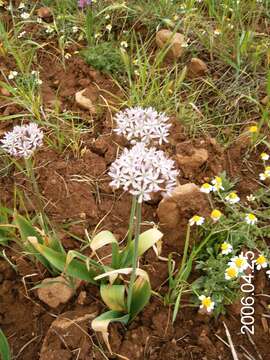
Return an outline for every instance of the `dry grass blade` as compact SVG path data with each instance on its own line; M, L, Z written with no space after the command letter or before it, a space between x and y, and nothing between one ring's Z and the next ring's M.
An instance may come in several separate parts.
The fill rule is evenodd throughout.
M223 322L223 323L225 330L226 334L230 347L232 355L234 360L239 360L239 359L237 354L233 343L232 340L229 330L225 322Z

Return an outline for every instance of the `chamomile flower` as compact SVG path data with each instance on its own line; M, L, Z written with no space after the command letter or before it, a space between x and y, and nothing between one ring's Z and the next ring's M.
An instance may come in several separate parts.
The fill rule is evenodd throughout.
M164 152L153 147L147 148L143 142L138 143L130 149L125 148L120 157L115 160L110 167L109 174L113 180L110 184L113 188L122 188L138 198L138 202L147 201L151 199L151 194L155 192L160 192L165 195L170 195L176 186L176 181L178 172L174 167L174 161L168 158L167 157Z
M18 72L16 71L10 71L9 76L8 74L8 79L11 80L12 80L16 77L18 76Z
M239 256L235 256L232 258L231 259L228 264L233 267L234 267L240 272L242 272L246 270L248 266L248 262L246 257L244 255L240 254Z
M228 267L225 271L225 279L227 280L231 280L237 278L238 276L239 271L238 270L235 266L232 265Z
M258 220L256 216L254 214L250 213L246 215L245 218L246 223L250 225L254 225L256 224Z
M251 133L257 133L258 131L258 126L257 125L253 125L249 127L248 131Z
M221 245L221 252L223 255L227 255L233 251L233 246L227 242L223 242Z
M268 264L266 257L262 254L260 254L258 258L255 261L256 265L256 269L259 270L263 268L265 268L269 265Z
M222 215L221 211L217 210L219 209L215 209L211 212L210 216L213 221L216 222L220 219Z
M214 35L216 35L217 36L221 34L221 30L219 29L215 29L214 31Z
M217 176L215 176L215 178L210 182L213 184L212 189L214 192L221 190L224 190L224 187L223 186L221 177Z
M212 301L211 297L206 297L205 295L201 295L200 297L199 295L199 299L201 302L200 308L205 310L210 313L214 309L215 303L216 302Z
M260 154L261 159L264 161L270 160L268 159L270 158L269 154L268 154L264 152Z
M231 192L230 194L225 197L225 200L231 204L235 204L239 202L240 200L240 198L238 196L235 192Z
M1 146L3 150L4 150L12 156L20 158L28 158L32 155L34 151L42 145L43 133L40 129L37 124L33 123L29 123L31 124L19 126L15 126L12 131L6 133L4 137L1 141L2 145Z
M198 226L202 225L204 223L205 219L205 218L198 215L194 215L190 220L189 218L189 222L190 226L192 226L196 224Z
M164 142L168 142L167 138L169 134L169 129L172 125L168 123L169 118L164 114L166 113L158 112L153 108L151 107L144 108L140 107L132 107L119 112L115 115L116 127L115 132L119 135L125 136L131 143L135 143L138 141L144 142L145 144L149 144L152 142L158 142L160 146Z
M30 13L24 12L21 13L21 18L25 20L30 18Z
M209 194L213 189L213 186L212 185L208 183L204 183L200 188L200 191L203 193Z

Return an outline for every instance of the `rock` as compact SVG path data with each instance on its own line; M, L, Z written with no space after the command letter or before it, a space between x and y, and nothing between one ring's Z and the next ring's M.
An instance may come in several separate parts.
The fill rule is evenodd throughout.
M165 233L163 244L168 244L178 249L178 250L184 246L186 230L186 227L189 219L196 214L203 216L208 216L210 212L209 204L205 194L201 193L199 187L193 183L189 183L177 186L171 196L163 199L159 204L157 211L158 219L159 217L161 231Z
M88 110L93 114L96 114L96 108L93 103L93 102L88 95L87 97L86 94L87 89L83 89L75 94L75 99L77 104L82 108Z
M66 279L61 276L53 278L48 278L44 279L41 283L42 287L37 290L37 292L39 299L51 307L54 308L58 307L62 303L67 303L71 298L74 294L75 290L68 285ZM81 282L77 280L75 287L77 288Z
M162 49L163 48L164 48L167 44L170 48L168 52L168 55L174 59L176 59L180 58L184 50L185 39L183 34L179 33L175 33L174 35L172 31L166 29L162 29L156 33L156 43L158 47Z
M193 172L197 170L208 160L209 155L207 150L203 148L193 148L192 154L190 155L185 155L177 154L176 157L179 166L186 176L188 176L195 173Z
M37 10L37 16L43 19L48 19L52 17L52 13L50 8L48 7L42 7Z
M265 96L263 99L262 98L260 102L264 105L267 105L269 103L270 99L270 97L269 96Z
M11 93L6 89L2 87L0 89L0 94L7 97L11 96Z
M208 69L206 63L202 60L198 58L192 58L189 65L188 66L188 73L190 77L197 77L205 75Z
M74 359L74 355L78 348L80 356L75 358L82 359L90 359L93 351L92 348L92 344L89 340L88 329L89 331L89 324L98 314L98 308L95 306L89 306L80 310L70 311L62 314L54 321L52 323L45 337L41 350L39 360L54 360L58 359L65 360Z

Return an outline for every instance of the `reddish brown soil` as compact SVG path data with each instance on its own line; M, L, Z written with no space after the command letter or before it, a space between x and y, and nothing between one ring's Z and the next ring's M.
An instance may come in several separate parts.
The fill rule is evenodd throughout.
M88 91L99 88L97 96L104 90L120 95L119 91L109 78L88 67L77 55L68 60L66 69L45 51L38 53L41 72L43 105L46 110L58 99L60 111L74 111L83 123L89 124L89 132L82 139L80 156L67 148L63 154L45 147L36 156L36 173L46 212L58 230L66 250L77 248L81 245L63 230L64 223L69 232L83 239L85 227L91 232L103 218L98 230L108 229L114 232L119 239L126 235L131 197L120 192L114 194L108 184L107 168L125 142L112 133L112 122L111 111L103 105L97 116L91 117L89 113L78 108L74 100L75 92L88 86ZM5 260L0 260L0 326L8 337L15 359L28 360L62 360L77 359L86 360L104 358L97 346L105 348L90 328L91 314L97 314L104 310L95 287L84 284L71 301L55 310L50 309L40 302L31 288L48 274L21 256L15 247L8 250L11 261L19 267L16 274ZM269 359L268 345L269 341L269 331L266 318L261 315L269 312L263 297L258 295L255 309L256 319L254 341L256 348L247 337L240 334L239 308L232 307L226 316L215 319L198 313L198 309L183 305L173 327L171 323L170 309L155 297L138 318L126 328L120 325L113 325L110 331L112 348L115 354L108 358L130 359L168 359L203 360L232 359L230 350L220 339L227 341L222 321L227 324L239 356L239 360L248 358L243 354L252 354L254 359ZM189 140L181 123L173 120L170 142L163 149L176 160L178 154L192 156L196 149L207 149L209 159L201 165L187 164L181 168L180 184L191 182L200 184L224 170L235 179L239 180L237 186L240 195L244 197L256 187L256 182L252 181L251 162L253 170L260 167L254 161L256 154L251 155L249 162L242 162L246 149L246 139L241 139L226 152L210 137ZM12 208L14 181L26 195L26 210L31 213L35 205L35 195L31 193L30 186L22 176L11 169L9 176L0 177L0 201ZM157 260L151 250L145 257L142 265L149 271L153 289L159 288L167 277L167 264ZM163 251L164 255L181 249L184 237L184 225L172 242L165 233ZM158 221L156 212L159 199L143 205L143 221ZM0 114L14 114L22 110L7 100L1 100ZM256 289L258 293L270 294L270 287L259 273ZM10 60L0 58L1 68L6 71L14 66ZM54 319L67 320L66 326L52 325ZM9 122L1 122L1 133L11 126ZM185 221L191 216L187 212Z

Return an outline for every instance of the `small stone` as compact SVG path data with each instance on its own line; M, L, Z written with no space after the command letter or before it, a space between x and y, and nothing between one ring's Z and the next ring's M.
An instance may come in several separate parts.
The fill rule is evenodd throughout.
M87 299L87 295L86 291L81 291L77 299L77 303L80 305L85 305Z
M270 97L269 96L265 96L262 100L261 98L261 104L266 105L270 102Z
M1 86L0 91L1 95L8 97L11 96L11 93L6 89L2 87Z
M199 77L205 75L206 71L207 73L208 68L205 62L202 60L198 58L192 58L188 67L188 72L191 77Z
M96 112L96 109L94 105L93 104L92 100L88 97L85 96L85 91L86 93L87 89L83 89L75 94L75 99L78 105L82 108L88 110L93 114L97 113Z
M75 289L70 287L67 282L65 278L60 276L53 278L48 278L44 279L41 283L41 287L37 290L37 292L39 299L48 305L53 308L57 308L61 303L67 303L71 298L74 295ZM77 281L75 285L76 289L79 285L80 281Z
M47 19L51 17L52 17L52 13L50 8L48 7L42 7L38 9L37 12L38 17L42 18L43 19Z
M188 176L193 173L201 167L208 159L209 155L207 150L202 148L196 149L198 148L194 148L192 154L190 155L185 155L177 154L176 157L178 163L181 169L184 173L184 174Z
M162 29L156 33L156 43L158 47L162 49L163 48L164 48L167 44L170 48L168 52L168 55L174 59L176 59L180 58L184 50L185 40L184 36L180 33L175 33L175 34L171 31L166 29Z

